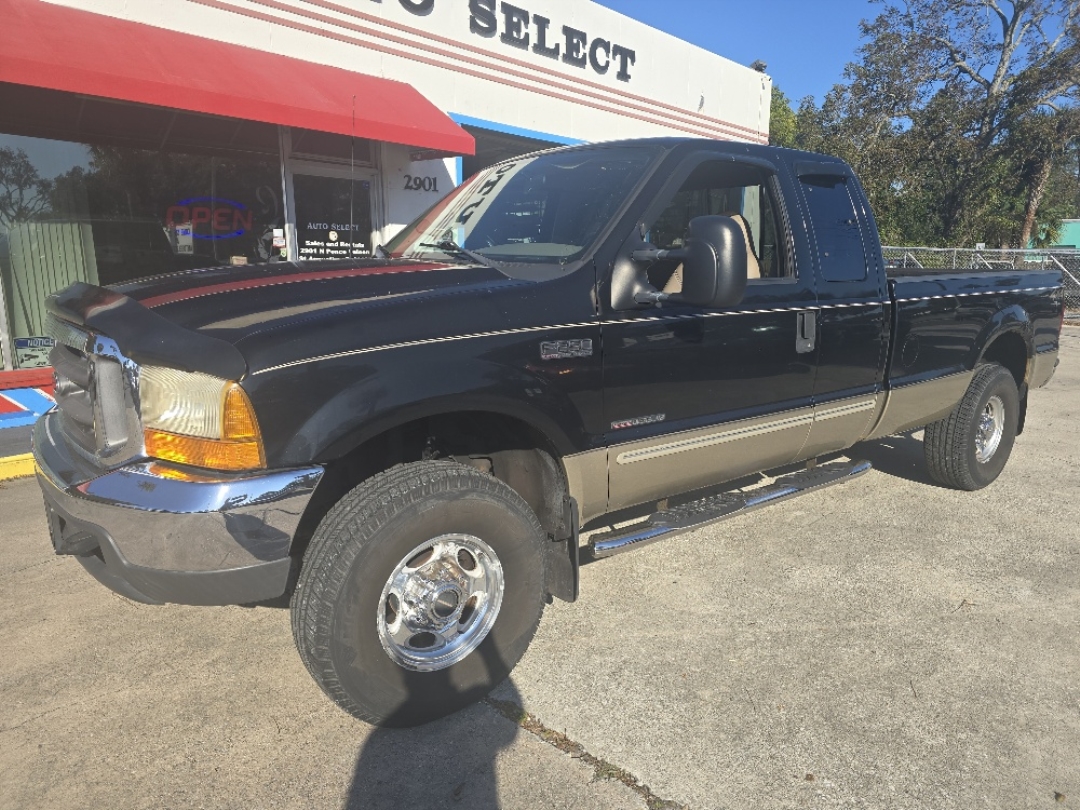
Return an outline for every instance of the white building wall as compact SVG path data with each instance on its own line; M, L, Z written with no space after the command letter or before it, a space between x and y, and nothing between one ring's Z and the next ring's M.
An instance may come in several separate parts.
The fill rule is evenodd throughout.
M379 166L383 185L382 198L385 201L379 243L385 243L402 228L440 199L455 186L457 170L456 159L417 161L411 161L411 148L395 144L383 143L381 147ZM414 189L406 189L407 178L429 178L433 181L431 190L415 190L415 183L409 183Z
M511 5L495 0L262 0L47 0L56 3L349 70L408 82L444 111L535 132L588 141L663 135L678 135L766 142L771 84L770 78L588 0L519 0ZM608 65L606 72L565 63L567 43L563 26L585 33L589 48L598 38L597 65ZM540 26L537 17L548 19L547 45L559 44L560 58L554 59L535 52ZM508 19L525 19L515 8L528 13L529 26L520 25L518 43L528 35L528 49L509 43ZM620 79L620 61L610 53L616 45L634 53ZM470 29L486 27L493 19L498 30L485 37Z
M44 0L53 3L410 84L444 112L493 124L492 128L587 142L667 135L767 142L771 81L767 76L676 38L589 0L521 0L509 5L497 0L154 0ZM454 186L458 169L454 160L412 161L410 148L380 143L376 157L382 210L376 212L376 242L385 242ZM583 68L563 61L568 47L564 26L586 34L587 48L601 38L596 57L603 74L587 62ZM536 52L541 20L546 18L546 45L561 49L557 60ZM519 41L528 35L527 49L506 42L508 17L520 19ZM407 177L432 178L432 191L406 189ZM496 28L485 37L471 29L490 27L493 20ZM620 61L615 46L633 52ZM521 11L529 14L527 29Z

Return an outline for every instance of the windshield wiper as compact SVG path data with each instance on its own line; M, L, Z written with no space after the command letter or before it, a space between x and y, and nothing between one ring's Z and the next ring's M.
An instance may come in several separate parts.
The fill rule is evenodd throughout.
M466 257L478 263L490 268L494 268L495 264L489 259L481 254L463 247L459 245L454 241L450 239L445 239L438 242L430 243L432 242L418 243L418 247L433 247L449 254L455 254Z

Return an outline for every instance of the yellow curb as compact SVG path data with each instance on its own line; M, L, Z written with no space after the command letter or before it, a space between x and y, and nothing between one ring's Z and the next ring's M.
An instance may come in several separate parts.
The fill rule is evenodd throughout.
M5 480L30 476L34 474L35 466L32 454L24 454L8 457L0 458L0 480Z

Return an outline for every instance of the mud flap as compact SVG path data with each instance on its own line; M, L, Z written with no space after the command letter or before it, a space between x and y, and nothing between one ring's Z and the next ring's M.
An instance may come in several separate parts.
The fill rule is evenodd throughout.
M579 532L578 505L572 497L564 496L562 512L558 534L549 545L547 565L548 576L547 588L550 595L566 602L576 601L579 591Z

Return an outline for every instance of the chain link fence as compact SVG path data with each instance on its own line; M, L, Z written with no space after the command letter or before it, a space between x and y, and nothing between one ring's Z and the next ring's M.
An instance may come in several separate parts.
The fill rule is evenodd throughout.
M955 270L960 271L977 269L998 270L1033 270L1056 269L1061 271L1064 283L1064 294L1066 306L1066 318L1080 320L1080 250L983 250L913 247L882 247L887 268L915 270Z

